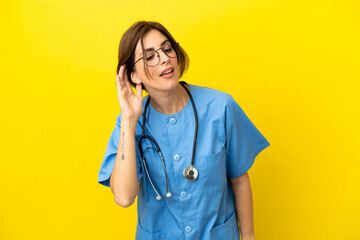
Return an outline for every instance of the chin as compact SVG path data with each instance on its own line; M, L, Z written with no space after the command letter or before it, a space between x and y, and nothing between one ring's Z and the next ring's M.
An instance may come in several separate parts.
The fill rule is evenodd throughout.
M169 79L162 79L167 89L172 89L177 87L179 80L178 78L171 78Z

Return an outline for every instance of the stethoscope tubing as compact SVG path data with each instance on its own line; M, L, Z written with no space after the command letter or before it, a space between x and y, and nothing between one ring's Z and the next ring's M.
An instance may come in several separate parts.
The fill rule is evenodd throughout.
M143 162L145 169L146 174L149 180L151 185L155 192L157 196L156 199L158 200L166 198L171 196L171 193L168 191L169 189L168 179L165 165L163 157L161 153L161 150L155 139L150 136L146 135L145 134L145 130L146 114L149 102L150 102L150 96L149 96L145 105L144 113L143 115L142 132L142 136L139 141L139 147L141 158ZM158 153L161 159L164 170L166 183L166 196L162 197L160 195L156 189L152 181L148 171L141 143L146 138L152 141L155 145ZM194 112L195 120L195 132L193 146L191 165L190 168L194 168L194 170L197 170L193 167L194 163L196 146L196 142L198 129L198 121L196 108L191 94L189 90L185 87L185 85L190 86L184 81L179 81L180 85L185 89L188 94L191 101ZM189 180L187 177L185 178ZM194 180L197 178L193 179Z
M196 148L196 144L198 128L198 124L197 111L191 94L187 88L183 85L183 83L187 85L188 86L186 82L184 81L180 81L180 83L184 88L188 94L189 96L193 107L195 120L195 134L193 144L192 158L191 165L192 167L194 164L195 152Z

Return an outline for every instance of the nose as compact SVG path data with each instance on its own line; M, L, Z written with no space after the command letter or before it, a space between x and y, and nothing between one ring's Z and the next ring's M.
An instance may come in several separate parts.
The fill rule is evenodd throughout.
M162 64L170 60L169 59L169 58L165 53L163 49L160 50L162 51L158 51L159 56L161 63Z

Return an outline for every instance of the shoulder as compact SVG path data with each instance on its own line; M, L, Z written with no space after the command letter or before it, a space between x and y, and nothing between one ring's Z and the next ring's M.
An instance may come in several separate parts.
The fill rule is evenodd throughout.
M231 95L225 92L215 89L207 87L189 84L190 86L191 92L195 101L196 101L200 104L217 111L223 109L225 110L228 106L232 106L235 104L237 104L234 99Z

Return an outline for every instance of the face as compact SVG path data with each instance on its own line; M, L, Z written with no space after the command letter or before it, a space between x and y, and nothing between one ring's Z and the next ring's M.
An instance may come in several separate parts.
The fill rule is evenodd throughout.
M159 30L152 29L144 35L143 39L144 45L144 49L151 48L158 51L157 52L159 56L159 63L155 67L151 67L145 64L144 59L142 59L135 64L135 70L131 74L132 79L136 84L143 83L148 92L154 92L154 90L161 91L167 91L176 88L178 84L179 77L179 73L178 62L176 57L172 58L168 57L162 50L158 50L160 47L164 47L165 50L170 48L165 46L171 46L169 41L163 45L161 45L164 41L168 40ZM135 61L142 57L143 57L140 40L139 38L135 51ZM173 73L162 75L163 72L169 68L173 69ZM144 63L152 79L148 78L144 70ZM174 48L171 52L176 55ZM156 54L152 58L157 58Z

